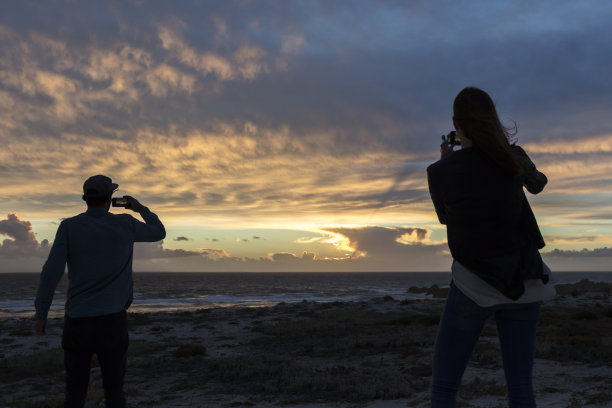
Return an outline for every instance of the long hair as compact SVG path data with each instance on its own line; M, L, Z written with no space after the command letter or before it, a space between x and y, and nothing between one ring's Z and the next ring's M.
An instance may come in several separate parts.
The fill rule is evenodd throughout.
M453 106L454 117L455 121L466 137L472 141L473 146L483 152L501 167L514 175L519 175L523 172L522 167L512 153L509 140L515 133L517 127L507 128L503 126L499 118L493 101L487 93L475 87L466 87L456 96Z

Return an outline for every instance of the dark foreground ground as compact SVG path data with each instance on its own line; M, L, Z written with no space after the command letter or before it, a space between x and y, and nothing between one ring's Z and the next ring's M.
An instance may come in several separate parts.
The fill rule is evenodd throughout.
M427 292L434 296L418 300L379 298L367 302L282 304L267 308L221 308L189 312L130 315L131 332L126 389L131 407L265 407L278 406L301 407L427 407L430 381L432 348L443 303L444 290L411 288L413 292ZM543 307L537 336L538 344L534 371L539 407L612 407L612 285L583 283L558 286L559 297ZM61 319L51 320L49 333L42 338L32 335L30 319L11 319L0 323L0 407L60 407L63 400L63 367L60 347ZM506 407L504 378L494 321L490 321L485 328L466 373L460 395L460 407ZM87 407L104 406L99 368L93 370Z

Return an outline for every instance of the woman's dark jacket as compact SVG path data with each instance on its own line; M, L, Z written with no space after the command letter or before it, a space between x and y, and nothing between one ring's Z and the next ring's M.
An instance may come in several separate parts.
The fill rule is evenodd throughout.
M496 164L483 153L474 147L460 150L429 166L427 170L430 194L440 222L447 225L448 244L453 258L511 299L517 300L524 292L524 280L537 278L548 279L543 274L542 261L538 251L545 244L533 213L523 190L523 185L533 194L540 193L547 182L546 176L538 171L522 148L513 145L513 151L523 165L524 175L514 176Z

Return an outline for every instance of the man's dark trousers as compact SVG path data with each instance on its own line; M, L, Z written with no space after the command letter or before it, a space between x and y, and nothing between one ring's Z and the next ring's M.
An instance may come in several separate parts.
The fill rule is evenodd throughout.
M65 407L83 407L85 402L88 387L92 355L96 354L100 365L106 402L106 406L110 408L121 408L126 406L123 384L126 370L127 350L129 342L126 311L119 313L101 316L76 318L65 317L62 343L66 373L66 394Z

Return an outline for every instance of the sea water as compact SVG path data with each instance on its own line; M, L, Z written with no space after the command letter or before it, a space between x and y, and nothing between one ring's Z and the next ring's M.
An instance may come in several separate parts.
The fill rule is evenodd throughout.
M408 287L429 287L435 284L441 287L448 287L452 276L447 272L370 272L304 273L300 272L272 273L229 273L136 272L134 276L134 300L130 308L130 312L141 312L194 310L203 308L239 306L244 307L272 306L282 302L291 303L306 301L326 302L367 300L378 297L391 296L396 299L427 299L427 294L408 293ZM0 273L0 318L13 317L31 317L34 313L34 303L39 277L38 273ZM553 275L553 281L560 283L570 283L585 279L597 282L612 282L612 272L558 272ZM66 275L60 282L55 293L49 316L58 317L63 316L67 281Z

